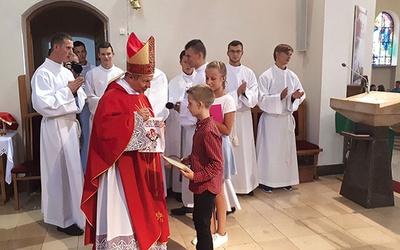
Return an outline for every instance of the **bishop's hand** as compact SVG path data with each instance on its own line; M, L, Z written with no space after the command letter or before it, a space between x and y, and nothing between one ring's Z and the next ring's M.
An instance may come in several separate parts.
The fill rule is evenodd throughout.
M143 120L146 121L150 118L150 112L148 108L142 108L138 110L137 113L138 115L142 116Z

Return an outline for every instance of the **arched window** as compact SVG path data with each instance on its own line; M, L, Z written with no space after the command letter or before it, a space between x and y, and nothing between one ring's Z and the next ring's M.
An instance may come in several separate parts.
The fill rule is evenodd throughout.
M392 16L386 12L382 12L376 17L375 21L373 37L373 51L372 66L383 66L387 65L388 66L392 65L393 42L393 38L394 24Z

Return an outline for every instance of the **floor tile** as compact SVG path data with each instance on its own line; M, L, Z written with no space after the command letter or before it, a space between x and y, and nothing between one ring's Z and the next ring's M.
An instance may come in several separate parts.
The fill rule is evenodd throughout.
M386 243L372 244L371 247L376 250L398 250L400 247L399 242L393 242L389 243Z
M290 192L280 189L275 190L271 193L264 193L259 187L254 192L254 196L242 195L238 196L242 209L227 217L226 228L229 238L228 242L216 250L247 250L276 249L280 250L313 249L323 250L327 249L378 250L399 249L400 243L400 194L394 194L395 206L371 209L367 209L343 197L339 194L341 182L334 176L323 176L312 182L299 184ZM20 210L16 211L12 199L4 206L0 206L0 250L28 249L59 250L63 249L86 250L92 249L92 245L84 246L84 236L74 237L66 235L57 231L55 226L44 223L42 214L40 210L40 194L27 195L21 192L21 200L23 204ZM183 216L169 216L169 222L171 235L168 245L168 250L196 250L191 241L196 235L191 214ZM182 206L174 197L167 197L167 210Z
M228 237L228 241L225 245L224 243L224 247L236 246L240 245L249 244L255 243L255 242L248 232L242 228L229 228L228 230L227 228Z
M222 249L229 250L244 250L242 249L251 250L262 250L262 249L258 244L254 243L248 243L250 244L246 244L235 246L226 246Z
M268 241L260 242L258 243L260 247L265 250L298 250L299 248L288 239L282 239L280 240ZM242 248L245 249L247 248Z
M311 207L311 206L306 205L304 206L294 207L290 208L286 208L282 209L284 210L291 215L296 219L300 220L307 219L323 217L323 214L320 213L316 210Z
M324 233L319 235L332 245L336 247L336 249L355 249L361 247L365 247L368 245L367 244L354 235L344 230L340 230L336 231L332 231L328 233Z
M3 249L8 250L12 250L16 249L20 250L41 250L44 240L45 237L27 237L30 235L26 235L26 238L21 238L9 240L5 248Z
M315 235L309 235L292 238L290 238L290 241L294 243L299 249L304 250L322 250L320 249L328 250L332 250L336 249L336 248L323 238L318 235L314 234Z
M370 224L362 220L353 214L344 214L342 215L337 215L326 217L329 219L340 226L344 229L346 230L351 229L367 227L370 227Z
M368 244L373 245L373 244L386 243L391 243L396 242L396 240L389 236L385 234L381 231L373 227L370 227L366 228L359 228L348 230L350 232L357 237Z
M339 206L334 202L330 202L332 203L318 204L310 206L325 216L330 216L344 214L350 213Z
M286 237L291 238L309 235L313 235L316 234L303 223L299 220L291 220L293 221L288 221L272 222L272 225L276 227L280 232L286 236Z
M252 227L248 227L244 228L248 234L252 237L255 242L269 241L274 240L284 239L287 238L272 225L271 224L267 224L265 225Z
M293 216L283 209L277 209L264 213L260 214L268 221L271 223L276 222L289 221L293 221L291 220L295 219Z
M340 230L342 230L342 228L327 218L325 217L321 217L323 218L319 218L311 219L301 220L306 226L315 232L319 234L321 234L335 231Z
M47 229L47 225L42 221L35 221L37 222L33 222L19 226L16 227L11 238L12 239L23 239L27 237L27 236L32 237L43 237L46 235Z
M42 250L53 250L57 249L58 250L69 249L74 248L72 249L77 249L78 247L78 237L76 236L68 236L63 233L58 234L60 235L46 235L43 245Z
M281 197L278 199L274 199L274 202L278 204L280 207L285 208L296 208L301 206L305 206L306 204L302 201L296 197L294 196L283 196L285 197Z
M262 225L270 223L258 212L249 212L243 211L245 212L239 213L234 215L234 217L239 224L243 227L259 226Z

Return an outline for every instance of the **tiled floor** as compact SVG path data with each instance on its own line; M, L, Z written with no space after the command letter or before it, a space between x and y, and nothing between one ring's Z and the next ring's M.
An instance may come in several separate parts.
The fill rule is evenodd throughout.
M288 249L316 250L341 249L377 249L381 250L400 249L400 195L395 192L395 206L371 209L366 209L343 197L339 193L341 182L334 176L326 176L314 181L297 185L292 191L276 190L272 193L265 193L260 189L256 189L253 196L242 195L238 197L243 209L227 217L227 229L229 241L219 249L233 250ZM14 203L12 198L5 206L0 206L0 250L22 249L31 250L91 249L91 246L83 247L83 237L69 237L57 231L55 226L45 224L40 209L40 193L35 193L29 196L21 192L20 204L21 208L18 212L14 210ZM171 236L168 245L168 250L175 250L196 249L190 242L195 235L191 216L169 216ZM393 174L400 171L400 151L394 150L392 161ZM167 197L167 204L168 209L182 206L173 197Z
M316 181L298 185L291 192L283 190L276 190L272 193L265 193L260 189L256 189L254 196L243 195L239 197L243 209L227 217L227 229L229 240L221 249L231 250L282 249L394 249L400 249L400 195L395 194L395 202L397 206L371 209L366 209L339 195L339 191L341 183L335 176L325 176ZM15 212L13 200L0 207L0 249L40 249L47 250L70 249L91 249L91 246L83 247L83 237L69 237L57 231L55 227L44 223L40 209L40 194L33 194L21 198L21 211ZM188 216L169 217L171 233L168 249L175 250L194 249L190 242L195 235L192 219ZM182 205L173 198L168 198L167 204L169 209Z

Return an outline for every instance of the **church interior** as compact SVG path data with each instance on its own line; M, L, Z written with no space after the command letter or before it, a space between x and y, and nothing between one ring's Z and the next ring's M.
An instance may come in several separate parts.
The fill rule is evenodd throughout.
M300 184L293 187L292 191L278 189L269 194L256 187L253 195L237 195L242 208L227 216L227 231L230 240L218 249L232 250L285 249L400 249L400 122L400 94L389 94L393 105L383 111L384 118L370 118L355 113L360 109L355 104L341 101L355 95L371 94L370 85L381 86L386 94L396 87L395 82L400 79L398 48L400 36L400 2L391 0L292 0L270 1L210 0L196 1L180 0L168 1L146 0L51 0L9 1L0 0L0 12L4 18L0 25L6 35L0 40L2 55L3 81L0 93L0 112L10 113L20 125L15 133L14 161L23 162L25 149L24 142L26 134L22 123L24 116L34 112L30 98L30 78L48 55L50 36L58 31L65 31L75 39L84 41L88 50L87 60L94 65L100 64L94 49L101 41L109 41L115 50L114 64L122 69L126 68L126 42L130 33L134 32L144 40L153 35L156 42L156 68L164 71L169 81L180 71L179 54L189 40L197 38L203 41L207 50L206 62L217 60L227 62L227 44L236 38L244 43L242 63L252 69L257 77L274 63L272 52L278 43L289 43L294 49L289 68L297 74L307 94L306 102L296 115L296 125L302 134L295 138L317 146L312 150L297 150L299 164ZM84 236L69 237L44 222L41 210L41 196L37 181L33 180L34 189L28 194L29 189L19 183L19 210L15 210L15 199L13 195L13 183L5 183L7 154L0 150L2 183L0 207L0 250L23 249L92 249L92 245L84 246ZM170 237L167 248L173 250L196 249L191 241L196 234L191 214L181 216L169 215ZM384 159L370 148L376 140L362 138L366 130L345 131L352 117L362 124L367 118L369 127L384 127L385 150L390 150L390 157ZM377 203L370 204L368 199L360 196L369 195L354 189L345 192L344 186L357 181L386 188L390 193L388 198L379 196ZM389 45L381 44L383 49L376 49L377 19L383 13L391 17ZM371 157L363 160L354 148L357 143L363 144ZM182 205L172 194L167 196L167 211ZM389 181L378 183L382 165L387 166ZM253 127L256 132L260 109L252 108ZM345 169L353 164L363 165L355 173ZM362 25L358 27L356 13L363 13ZM378 171L367 176L364 165ZM22 98L19 86L23 86L28 91ZM379 137L380 130L366 131ZM379 100L373 99L372 103L379 106ZM360 110L372 110L364 105ZM356 29L361 29L361 35L356 34ZM166 167L167 179L170 170ZM353 84L359 78L361 83Z

